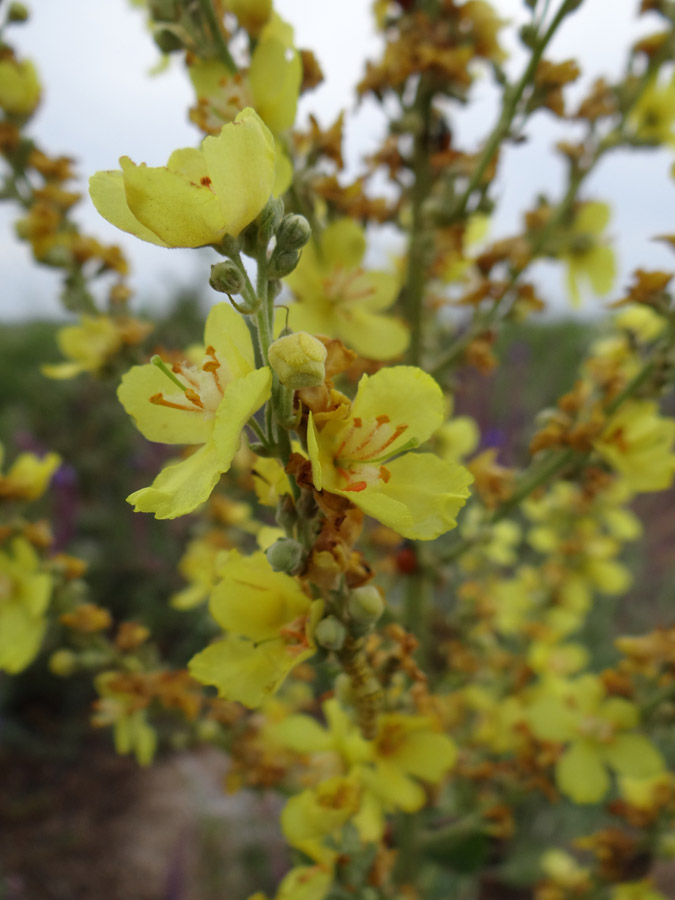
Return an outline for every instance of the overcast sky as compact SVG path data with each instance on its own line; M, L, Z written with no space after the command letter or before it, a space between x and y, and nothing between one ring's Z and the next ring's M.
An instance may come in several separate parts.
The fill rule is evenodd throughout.
M30 126L30 132L47 153L76 156L83 191L90 173L116 167L121 154L151 165L163 165L174 148L198 144L201 135L186 117L194 96L179 59L161 76L147 75L159 58L140 12L121 0L29 0L32 16L27 25L14 27L9 35L21 53L37 62L45 89L42 103ZM302 99L297 123L302 127L310 110L326 125L345 107L353 113L347 128L347 157L352 168L361 154L371 151L383 133L383 121L374 105L366 102L356 111L353 88L362 75L365 59L377 56L379 45L366 0L342 0L338 5L304 0L275 0L275 9L295 27L297 45L313 49L326 75L325 84ZM671 268L673 253L649 239L656 234L675 231L675 187L668 175L672 153L617 153L606 160L587 183L584 196L609 200L614 211L610 231L615 236L620 265L617 292L637 265ZM554 40L546 56L557 61L574 55L581 62L583 77L570 96L578 96L598 75L620 76L628 44L659 25L656 16L637 18L638 0L585 0L580 10L569 18ZM501 162L496 194L500 209L492 224L491 238L507 234L518 228L519 213L543 190L555 199L560 193L562 166L549 147L569 131L546 112L535 116L527 130L528 142L507 152ZM77 219L86 230L104 241L121 243L133 266L132 281L140 301L158 303L173 295L178 286L205 285L214 251L168 250L148 245L122 233L100 218L86 196L78 208ZM0 260L4 289L0 298L0 316L4 319L58 315L59 273L33 265L28 249L14 240L12 222L17 213L5 203L0 209ZM497 118L495 95L487 77L476 88L476 101L453 120L454 135L470 149L476 149ZM517 24L528 19L523 0L495 0L494 7L515 25L505 28L503 41L512 56L506 68L514 76L522 70L525 58L515 36ZM562 274L551 264L538 264L537 271L547 297L560 309L565 305ZM374 245L387 249L389 240L385 234Z

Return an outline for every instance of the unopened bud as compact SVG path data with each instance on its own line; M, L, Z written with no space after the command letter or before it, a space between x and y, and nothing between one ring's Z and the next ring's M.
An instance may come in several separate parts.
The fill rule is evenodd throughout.
M211 287L218 292L229 294L239 294L244 286L244 277L233 261L229 260L225 260L212 266L209 282Z
M325 381L325 363L327 351L323 343L306 332L298 332L279 338L270 345L268 353L269 363L282 384L293 390L318 386Z
M157 29L153 35L153 39L157 47L163 54L167 54L181 50L185 45L179 36L173 32L167 29Z
M350 615L355 622L362 625L370 625L377 621L383 613L385 607L385 603L379 590L374 585L365 585L355 589L349 594L348 607Z
M78 661L76 654L69 650L65 649L55 651L50 657L48 664L50 672L59 677L69 677L77 668Z
M19 23L27 21L29 17L29 12L27 8L23 3L17 2L12 2L9 7L8 11L7 20L9 22Z
M272 569L276 572L283 572L290 575L295 574L301 569L304 559L304 550L301 544L292 539L286 538L280 538L271 545L265 552L268 561Z
M289 214L283 218L276 234L276 246L285 250L298 250L305 246L311 237L311 228L309 223L304 216L296 214Z
M315 628L314 637L317 643L326 649L336 651L341 649L347 636L347 630L343 624L334 616L330 615L319 622Z
M295 250L284 250L279 248L275 248L268 265L268 276L273 279L283 278L292 272L296 267L300 257L299 251Z

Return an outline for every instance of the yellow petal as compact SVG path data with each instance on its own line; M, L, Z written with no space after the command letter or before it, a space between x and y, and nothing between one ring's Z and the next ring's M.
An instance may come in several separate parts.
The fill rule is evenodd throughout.
M294 578L283 573L273 571L264 554L259 551L250 556L242 556L236 551L231 551L221 571L222 579L213 591L210 606L211 613L223 628L257 641L262 641L278 637L281 628L307 613L311 602Z
M164 247L170 246L136 218L129 208L125 191L123 174L119 171L100 171L91 176L89 183L89 192L95 207L101 216L116 227L145 241Z
M556 766L556 781L560 790L578 804L589 804L599 802L606 794L610 785L609 777L598 750L588 741L580 741L572 744L559 760Z
M213 430L214 422L203 415L202 411L195 407L192 411L170 408L150 402L150 398L160 393L180 393L173 386L165 374L155 365L149 363L144 365L132 367L123 377L117 392L118 398L125 410L134 420L135 425L144 437L151 441L173 444L202 444L208 440Z
M222 205L214 190L206 185L192 182L188 176L165 167L156 168L135 164L127 157L121 157L120 164L122 169L127 206L134 217L169 247L199 247L219 241L228 231L228 225ZM109 220L118 227L122 227L121 222Z
M607 762L619 774L633 778L641 779L650 778L659 774L665 770L665 763L660 753L645 736L637 734L623 734L617 736L612 742L604 747L604 755Z
M237 115L233 123L225 125L218 136L209 136L204 140L202 147L213 189L221 201L225 222L222 232L235 236L261 212L271 194L275 176L275 147L273 137L258 115L248 107Z
M387 414L393 426L403 425L408 426L398 440L387 449L391 454L414 438L418 445L427 440L442 424L444 417L444 401L441 389L435 380L421 369L413 366L397 366L382 369L371 377L365 375L361 378L351 412L351 418L360 418L365 422L375 421L379 415Z
M469 472L460 465L442 460L432 454L409 453L386 464L390 477L388 481L370 485L359 493L342 493L369 515L391 528L402 536L414 540L432 540L454 527L458 511L464 504L469 495L468 487L473 479Z
M256 645L246 639L231 636L212 644L192 658L188 665L190 673L196 680L216 687L220 696L228 700L240 702L249 708L258 708L267 697L278 689L291 669L297 664L312 655L313 649L297 655L289 654L283 640L279 639Z
M132 493L126 500L134 506L134 512L152 512L157 519L173 518L193 512L197 507L207 500L222 474L230 464L224 464L218 446L211 440L186 459L176 464L165 467L155 479L151 486Z

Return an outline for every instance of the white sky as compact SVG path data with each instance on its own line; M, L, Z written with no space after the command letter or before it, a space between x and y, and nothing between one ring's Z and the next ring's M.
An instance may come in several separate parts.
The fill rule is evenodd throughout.
M121 0L28 0L33 15L27 24L14 27L8 38L38 65L45 88L42 104L29 130L47 153L75 156L83 190L89 175L98 170L115 168L120 155L161 166L174 148L197 144L201 136L186 116L193 99L190 84L178 59L162 76L147 76L159 57L140 12ZM673 254L649 239L656 234L675 231L675 186L668 176L671 153L618 153L606 160L587 183L584 196L611 201L614 213L611 228L621 267L616 289L627 282L630 271L638 265L670 268ZM331 122L343 106L355 112L353 88L361 76L366 58L378 55L379 40L372 27L369 1L347 0L332 4L310 0L275 0L275 9L295 27L297 45L313 49L326 75L325 84L302 99L297 123L302 127L310 110L325 124ZM558 61L574 55L582 64L583 78L572 96L578 96L598 75L620 76L626 47L639 36L659 26L657 16L637 18L638 0L585 0L580 10L569 18L550 46L547 57ZM562 165L549 148L570 130L546 113L536 114L527 130L529 143L509 150L501 162L497 193L500 209L492 224L491 236L507 235L518 227L520 212L543 190L555 199L560 193ZM86 196L78 208L78 222L100 239L121 244L133 265L132 282L139 302L160 304L179 287L206 285L213 251L159 249L122 233L100 218ZM59 315L59 273L33 264L28 249L13 238L14 209L0 205L0 264L4 288L0 301L0 319ZM456 137L474 150L492 127L496 116L495 94L487 79L475 89L476 98L470 109L459 111L453 127ZM374 104L365 102L347 123L347 157L352 167L361 155L372 150L383 133L383 120ZM555 266L543 263L537 266L546 297L557 306L564 306L562 277ZM528 20L523 0L492 0L501 17L517 23ZM507 67L512 76L523 70L524 56L512 27L505 30L504 43L513 55ZM384 234L374 245L388 250L388 239Z

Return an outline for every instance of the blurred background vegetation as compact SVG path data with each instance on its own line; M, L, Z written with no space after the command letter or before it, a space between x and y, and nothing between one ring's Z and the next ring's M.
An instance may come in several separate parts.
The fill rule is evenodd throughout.
M60 680L48 672L47 661L60 636L53 633L38 660L18 677L0 677L0 828L13 838L0 849L0 900L84 900L92 895L87 871L107 880L106 900L132 896L137 900L213 900L246 894L248 884L273 883L286 864L277 834L261 835L256 818L274 822L276 812L259 808L275 798L209 797L202 769L218 776L225 762L214 750L194 766L189 757L161 761L152 771L139 773L135 761L114 756L109 731L92 732L89 721L94 694L88 674ZM135 515L123 498L148 482L174 450L143 440L114 396L120 372L108 371L98 381L87 377L55 382L40 374L39 364L58 360L54 323L34 321L0 328L0 440L5 446L8 464L19 451L58 452L63 460L41 511L52 524L56 550L83 558L88 566L86 580L92 601L109 609L117 622L129 617L148 625L167 661L180 667L207 639L203 614L176 611L168 605L169 596L184 585L176 567L190 533L191 517L159 522L150 516ZM463 367L455 388L455 413L474 416L481 430L481 448L497 447L499 461L507 466L525 464L536 414L572 387L587 347L598 334L595 324L575 320L511 323L493 350L501 362L494 376ZM637 511L645 523L645 537L629 547L627 563L636 575L630 595L617 601L606 597L590 617L584 640L592 642L598 667L612 663L614 635L647 631L653 625L670 621L675 585L667 575L675 542L672 491L639 497ZM179 296L150 338L150 347L181 347L200 340L204 311L193 297ZM159 850L146 845L143 863L132 863L125 874L109 860L109 844L143 844L147 825ZM489 848L458 845L457 858L481 860ZM575 820L594 813L569 806ZM185 811L192 802L198 811L191 820ZM155 876L146 873L152 865L163 867ZM5 873L25 872L18 882ZM163 839L162 821L172 824ZM557 811L555 828L565 823ZM174 868L166 863L177 854Z

